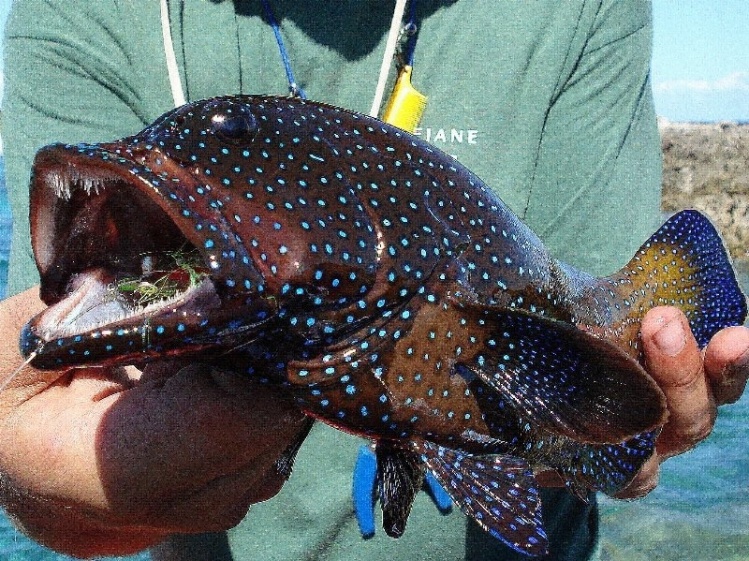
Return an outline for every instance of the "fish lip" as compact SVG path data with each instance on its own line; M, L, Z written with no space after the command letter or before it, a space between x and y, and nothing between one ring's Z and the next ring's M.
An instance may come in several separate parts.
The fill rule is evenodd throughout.
M133 365L140 368L149 363L171 361L179 357L190 357L202 352L207 359L216 359L253 341L265 325L273 320L272 314L252 315L251 309L239 307L238 313L221 298L215 289L213 281L208 277L167 299L141 307L128 306L114 299L100 297L112 292L108 271L100 269L85 272L74 279L69 295L39 313L23 327L20 336L21 353L34 367L44 369L57 369L68 366L114 366ZM204 329L208 317L212 317L211 329ZM172 324L172 329L160 330L160 326Z
M214 308L220 306L220 301L213 288L211 280L206 278L183 292L175 294L172 298L145 306L129 306L124 301L113 296L111 274L103 269L94 269L77 275L71 282L70 293L35 316L23 327L20 339L22 354L26 357L35 354L33 365L41 368L57 366L65 362L61 357L70 354L80 354L78 362L85 363L89 353L75 353L79 343L85 337L106 341L118 329L150 328L151 324L158 323L163 315L180 313L186 314L213 301ZM116 364L147 363L150 358L147 349L138 348L134 352L114 355L111 363ZM98 357L95 362L100 366L109 362ZM148 337L144 330L143 338Z

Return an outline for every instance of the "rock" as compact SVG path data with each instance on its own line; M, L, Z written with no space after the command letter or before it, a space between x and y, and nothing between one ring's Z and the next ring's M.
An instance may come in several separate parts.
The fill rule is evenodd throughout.
M694 208L705 212L713 221L721 232L732 255L736 258L749 258L749 125L732 122L702 124L694 123L674 123L659 119L664 162L662 207L664 211L672 212L685 208Z

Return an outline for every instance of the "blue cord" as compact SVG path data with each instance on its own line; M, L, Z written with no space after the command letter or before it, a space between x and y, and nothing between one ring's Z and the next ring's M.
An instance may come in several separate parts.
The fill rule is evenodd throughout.
M261 0L265 15L274 33L289 85L289 89L290 95L303 99L307 99L306 93L296 82L291 64L290 58L286 49L281 33L280 26L270 6L269 0ZM409 20L406 26L406 33L409 35L406 43L406 54L405 58L407 66L413 66L414 61L415 47L419 29L416 23L416 0L409 1Z
M277 42L289 85L290 95L303 99L307 99L306 93L296 82L293 72L289 56L282 37L279 24L269 4L268 0L261 0L262 5L267 19L274 33Z
M413 67L414 61L415 48L419 29L416 22L417 18L416 13L416 8L417 0L411 0L409 3L409 20L405 27L405 31L408 36L406 43L405 60L406 65Z
M361 534L364 539L372 538L375 534L375 525L374 510L376 499L377 473L377 465L375 453L368 445L362 445L359 450L353 474L352 496L355 515Z
M451 512L453 503L450 496L431 472L428 471L425 478L426 489L439 511L443 514L447 514Z

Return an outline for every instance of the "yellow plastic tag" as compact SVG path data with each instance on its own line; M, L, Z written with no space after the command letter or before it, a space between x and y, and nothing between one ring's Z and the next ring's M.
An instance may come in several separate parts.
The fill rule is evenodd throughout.
M399 74L390 97L383 113L382 120L409 132L413 133L418 126L426 107L427 97L419 92L412 86L411 79L413 67L404 65Z

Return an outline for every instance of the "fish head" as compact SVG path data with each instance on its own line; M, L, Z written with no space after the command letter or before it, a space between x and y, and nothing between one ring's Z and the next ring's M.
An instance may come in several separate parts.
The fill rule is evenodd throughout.
M334 220L334 197L318 196L311 186L324 190L326 181L312 166L328 158L330 148L317 138L303 111L279 116L279 100L272 98L230 97L195 102L169 112L138 134L115 142L96 144L55 144L39 150L34 161L30 191L30 216L32 243L41 279L41 297L50 307L26 324L21 337L22 352L38 367L56 367L76 363L119 363L227 347L258 337L278 313L292 285L307 297L339 302L358 297L370 290L376 266L372 243L338 232L335 256L322 251L310 262L310 221ZM316 278L342 279L344 274L357 283L339 283L321 288ZM293 179L296 190L312 189L291 199L281 193ZM362 232L373 235L366 215L355 221ZM353 256L342 264L340 253Z

